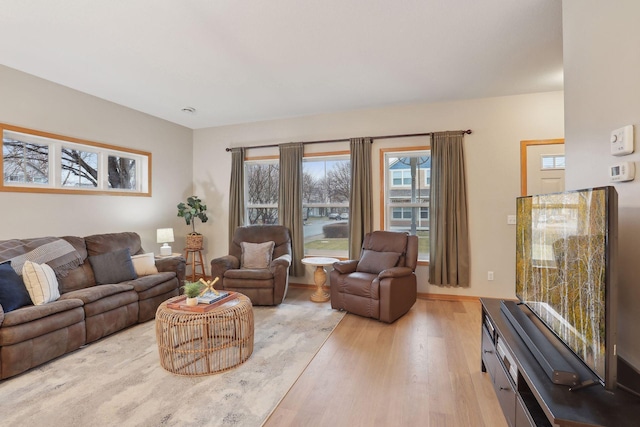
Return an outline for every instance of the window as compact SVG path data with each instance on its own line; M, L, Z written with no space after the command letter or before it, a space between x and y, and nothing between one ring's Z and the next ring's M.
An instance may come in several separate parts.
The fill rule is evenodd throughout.
M42 192L91 194L150 195L150 153L101 144L4 125L0 125L3 137L2 166L3 170L2 191Z
M431 156L429 150L410 149L400 151L381 150L381 157L384 163L382 174L384 183L384 194L383 225L384 229L392 231L406 231L413 235L417 235L419 239L419 261L428 261L429 249L429 213Z
M392 186L411 186L411 176L410 171L404 170L393 170L391 172L392 182Z
M305 255L309 254L344 257L348 257L348 231L350 184L350 155L339 153L332 155L318 155L308 156L303 159L302 212ZM279 170L278 157L245 160L245 205L246 223L251 224L278 224Z
M305 255L319 255L326 256L347 257L349 248L349 204L351 180L350 163L350 157L346 155L320 156L305 157L303 161L303 201L304 241Z
M279 170L279 166L278 159L270 159L268 160L245 161L245 198L246 220L248 224L278 224Z
M563 153L559 155L541 155L541 170L560 169L565 169L565 157Z

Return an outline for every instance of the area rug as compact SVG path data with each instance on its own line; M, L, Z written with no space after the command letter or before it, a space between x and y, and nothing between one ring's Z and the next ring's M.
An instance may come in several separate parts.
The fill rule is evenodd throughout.
M243 364L227 372L201 377L182 377L171 374L160 367L153 321L137 325L28 372L0 383L0 412L2 425L95 426L259 426L263 423L296 380L345 314L322 306L304 306L286 303L275 307L254 307L255 331L253 355Z

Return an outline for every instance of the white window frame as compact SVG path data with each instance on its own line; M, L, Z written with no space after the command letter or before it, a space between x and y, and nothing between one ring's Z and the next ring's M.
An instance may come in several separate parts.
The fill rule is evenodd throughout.
M23 142L44 145L48 146L48 183L32 183L16 181L5 181L4 174L4 157L0 163L3 178L0 182L0 191L15 192L36 192L70 194L102 194L140 196L151 196L151 153L68 137L8 125L0 124L0 128L3 138L10 138ZM97 185L93 187L85 187L63 186L61 174L62 168L62 148L97 153ZM109 156L126 157L135 161L135 189L109 188L108 171L107 163Z

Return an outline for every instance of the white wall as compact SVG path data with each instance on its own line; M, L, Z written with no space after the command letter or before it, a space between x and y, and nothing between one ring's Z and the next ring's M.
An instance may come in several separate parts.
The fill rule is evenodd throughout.
M133 231L140 233L145 250L159 252L159 247L155 241L155 230L160 227L174 227L179 239L187 227L177 215L176 204L192 192L192 131L188 129L6 67L0 65L0 122L7 124L103 143L152 152L152 197L141 197L15 193L0 193L2 216L0 223L0 239L71 235L83 236L95 233ZM176 244L180 250L184 245L183 241Z
M568 189L584 188L592 186L608 185L608 167L619 161L633 161L639 173L640 152L617 158L610 155L609 148L610 131L625 125L634 124L636 135L640 132L640 26L637 21L640 14L640 3L636 0L617 0L609 3L596 0L563 0L563 25L565 77L566 141L565 145L567 165L566 184ZM637 329L640 324L640 280L638 265L640 254L640 178L632 182L615 184L619 199L619 247L620 257L619 280L618 353L640 370L640 336ZM635 137L636 151L640 139Z
M514 297L515 263L515 227L506 223L507 214L515 214L515 199L519 194L520 185L519 146L521 140L560 138L564 137L563 122L563 92L543 93L445 103L401 106L304 117L198 130L194 131L194 178L195 192L206 200L214 218L201 227L206 237L207 260L227 253L228 231L228 195L231 154L224 151L226 147L257 145L297 141L465 129L472 129L474 134L465 136L471 240L471 287L467 289L431 286L427 283L428 267L418 267L419 292L429 293L500 297ZM379 228L380 177L378 169L380 148L413 146L421 143L426 145L426 140L407 139L403 140L379 140L373 144L375 223ZM325 145L310 145L305 148L308 152L348 150L348 142ZM273 149L256 149L247 153L251 157L278 153ZM494 271L495 281L487 281L487 271ZM304 283L312 283L310 271L304 279Z

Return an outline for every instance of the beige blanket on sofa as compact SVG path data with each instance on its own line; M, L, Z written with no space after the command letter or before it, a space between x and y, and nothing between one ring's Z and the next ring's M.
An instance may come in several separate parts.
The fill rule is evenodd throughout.
M22 240L14 239L0 242L0 262L11 261L11 265L18 274L22 276L22 269L25 261L29 261L41 264L46 263L54 270L57 276L62 277L66 276L69 270L73 269L81 265L83 261L80 255L70 243L65 240L54 237L42 237L44 238L26 239Z

